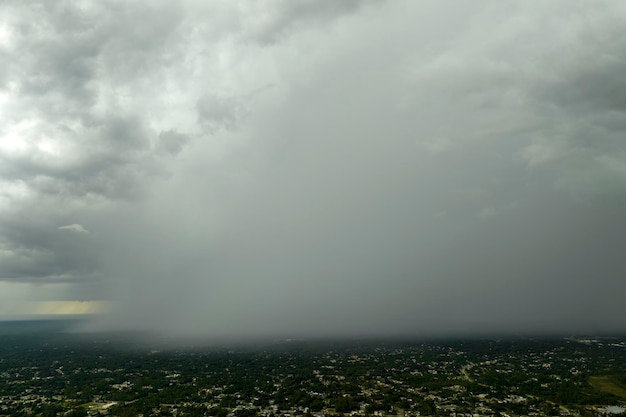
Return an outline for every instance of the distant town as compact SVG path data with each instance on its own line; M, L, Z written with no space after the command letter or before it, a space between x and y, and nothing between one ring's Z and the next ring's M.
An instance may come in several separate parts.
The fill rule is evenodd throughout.
M283 341L252 346L165 348L123 345L113 337L105 335L78 336L55 333L15 333L0 335L0 416L67 417L84 416L191 416L239 417L428 416L589 416L624 415L626 404L626 338L588 338L582 337L420 341L409 340Z

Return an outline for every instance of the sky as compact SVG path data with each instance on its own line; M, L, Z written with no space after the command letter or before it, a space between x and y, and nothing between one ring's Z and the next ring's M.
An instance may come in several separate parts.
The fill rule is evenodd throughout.
M0 11L0 319L93 314L91 328L149 331L171 335L238 336L300 336L578 332L626 331L626 37L626 3L613 1L451 1L313 0L235 1L1 0Z

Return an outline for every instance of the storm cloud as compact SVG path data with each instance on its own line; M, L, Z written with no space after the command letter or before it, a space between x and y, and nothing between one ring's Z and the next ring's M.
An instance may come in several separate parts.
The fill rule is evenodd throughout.
M0 18L0 188L0 272L2 299L15 303L33 300L108 300L114 307L97 320L99 327L209 336L272 335L438 334L492 332L594 332L624 330L626 270L622 252L626 245L626 97L623 74L626 69L625 7L618 2L449 2L371 1L189 2L159 1L3 2Z

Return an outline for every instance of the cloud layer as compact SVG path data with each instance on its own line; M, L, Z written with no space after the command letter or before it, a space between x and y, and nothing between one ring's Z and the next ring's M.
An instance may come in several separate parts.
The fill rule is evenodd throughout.
M626 191L626 100L623 77L626 67L624 7L618 3L516 2L312 2L120 2L112 1L7 2L0 28L0 116L0 279L17 300L40 299L54 285L50 300L58 300L61 287L69 300L113 299L117 308L103 318L103 325L213 335L434 333L501 331L594 331L623 329L624 266Z

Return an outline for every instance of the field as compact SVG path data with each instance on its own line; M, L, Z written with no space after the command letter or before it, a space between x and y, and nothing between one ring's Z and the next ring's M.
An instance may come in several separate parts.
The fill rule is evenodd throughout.
M610 376L594 376L590 378L590 382L594 388L604 392L612 394L626 400L626 386L623 385L616 381Z

